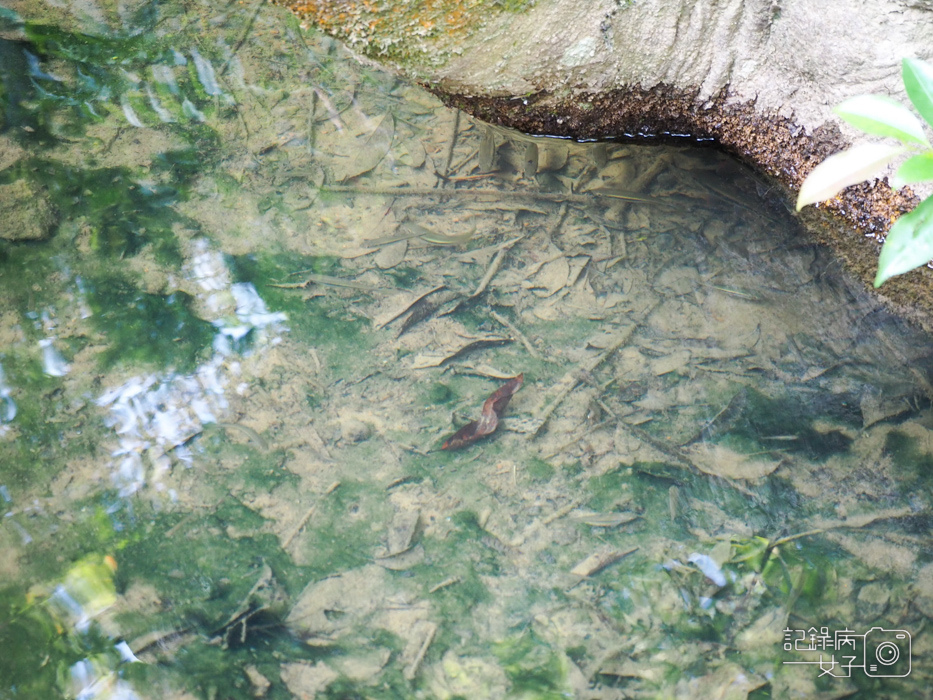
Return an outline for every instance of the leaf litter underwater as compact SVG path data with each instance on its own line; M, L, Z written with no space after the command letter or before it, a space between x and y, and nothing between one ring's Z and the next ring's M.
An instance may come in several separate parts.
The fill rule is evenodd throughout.
M933 612L929 527L933 454L929 338L883 310L800 230L780 199L743 167L711 149L621 143L576 144L519 135L470 121L417 89L355 64L331 41L305 34L307 56L291 48L297 30L281 14L258 14L225 78L206 47L150 71L160 86L177 82L191 108L160 113L142 83L85 138L111 183L161 177L174 188L161 225L150 211L122 248L116 212L132 223L146 192L73 212L80 224L61 223L47 250L15 243L2 250L0 381L0 494L8 508L0 540L5 580L0 642L11 653L0 676L50 697L143 697L600 698L653 697L922 696L931 684L927 617ZM178 133L214 150L194 171L146 168ZM845 629L856 653L902 651L871 666L860 660L821 676L817 659ZM82 162L65 141L41 153L46 162ZM17 281L26 269L54 271ZM150 328L161 341L144 353ZM38 158L28 144L8 151ZM161 232L149 245L139 229Z

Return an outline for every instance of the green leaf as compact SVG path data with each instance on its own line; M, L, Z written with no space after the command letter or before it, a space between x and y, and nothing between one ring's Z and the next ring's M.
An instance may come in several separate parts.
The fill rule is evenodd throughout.
M878 271L873 284L876 288L893 276L905 273L930 261L933 257L933 197L927 197L914 210L900 218L892 227L888 233L879 258Z
M862 95L846 100L833 111L845 121L868 134L896 138L905 144L913 142L928 146L929 143L924 132L922 122L905 106L889 97L878 95Z
M906 150L904 147L891 144L861 144L831 156L817 166L807 177L801 186L796 205L797 212L804 206L833 197L847 187L877 175L885 165Z
M928 151L912 157L902 164L892 179L892 187L899 188L905 185L929 180L933 180L933 151Z
M925 62L916 59L904 58L902 65L902 73L905 89L914 106L927 123L933 126L933 66Z

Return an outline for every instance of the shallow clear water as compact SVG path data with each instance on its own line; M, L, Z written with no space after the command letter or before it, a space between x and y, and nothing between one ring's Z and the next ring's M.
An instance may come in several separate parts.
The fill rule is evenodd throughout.
M284 13L210 4L20 5L4 14L0 196L6 236L48 236L0 243L0 577L0 697L310 697L343 698L907 697L929 693L933 583L929 531L933 448L929 339L879 307L799 230L782 202L746 169L709 148L567 143L499 131L457 115L418 89L359 66L331 41L301 33ZM456 450L440 449L462 426L499 417L495 431ZM519 373L524 381L505 408L486 399Z

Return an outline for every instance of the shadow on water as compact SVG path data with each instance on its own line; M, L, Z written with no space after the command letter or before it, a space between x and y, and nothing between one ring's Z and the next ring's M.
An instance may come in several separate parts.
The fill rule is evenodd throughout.
M0 698L295 697L350 698L921 697L931 684L927 618L933 611L930 540L933 421L929 338L886 312L818 246L754 174L710 148L619 143L577 144L501 131L447 110L422 91L355 63L335 42L303 32L282 12L206 4L141 3L134 12L82 7L2 10L0 160L0 492L6 513L0 528ZM521 373L524 382L507 403L496 390Z

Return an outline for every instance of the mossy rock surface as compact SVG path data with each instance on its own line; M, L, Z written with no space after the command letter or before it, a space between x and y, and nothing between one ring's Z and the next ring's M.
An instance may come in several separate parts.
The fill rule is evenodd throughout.
M13 241L45 240L52 234L56 221L56 215L47 195L44 191L26 180L18 180L10 184L0 185L0 238Z

